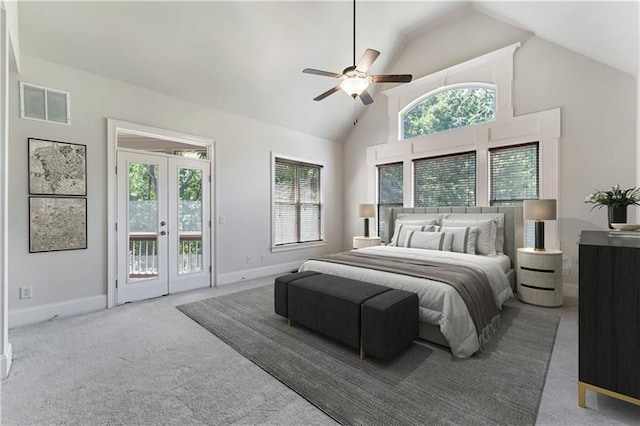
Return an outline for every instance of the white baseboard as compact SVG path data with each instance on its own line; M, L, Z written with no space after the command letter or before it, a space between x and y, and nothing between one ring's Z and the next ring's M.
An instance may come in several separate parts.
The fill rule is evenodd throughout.
M287 263L245 270L222 274L218 274L216 284L218 286L229 284L241 281L263 277L276 274L289 272L293 270L297 270L304 261L296 261Z
M0 356L0 380L3 380L7 378L11 367L12 361L12 347L11 343L8 343L6 353L1 355Z
M563 296L569 297L578 298L578 286L577 284L569 283L563 283Z
M91 297L32 307L10 310L8 314L9 324L9 328L13 328L44 321L52 319L56 317L65 317L99 311L107 308L107 296L105 295Z

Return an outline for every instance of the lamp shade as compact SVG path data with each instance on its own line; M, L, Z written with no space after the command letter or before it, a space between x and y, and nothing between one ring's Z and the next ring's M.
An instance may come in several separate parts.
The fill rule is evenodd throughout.
M541 199L539 200L524 200L524 220L556 220L556 199Z
M359 217L362 218L368 218L375 217L375 205L373 204L360 204L359 207Z

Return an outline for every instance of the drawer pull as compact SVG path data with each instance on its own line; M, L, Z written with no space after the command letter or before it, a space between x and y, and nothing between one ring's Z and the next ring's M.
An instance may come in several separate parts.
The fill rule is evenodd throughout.
M552 292L556 290L553 288L549 288L534 286L522 283L519 284L523 287L524 287L537 290L551 291Z
M531 271L535 272L550 273L555 273L555 271L553 270L543 269L539 269L527 267L521 266L520 268L523 270Z

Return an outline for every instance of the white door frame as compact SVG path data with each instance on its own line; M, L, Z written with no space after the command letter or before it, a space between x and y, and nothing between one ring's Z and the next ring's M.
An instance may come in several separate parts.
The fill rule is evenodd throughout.
M201 146L207 148L211 167L210 174L211 178L210 193L210 205L211 218L216 218L215 185L215 141L210 138L149 126L107 118L107 155L108 174L107 185L108 207L108 236L107 240L108 248L108 258L107 271L108 275L107 298L107 308L117 306L116 294L117 266L117 236L116 225L118 214L116 160L118 134L122 133L133 134ZM215 220L211 220L210 252L212 257L211 264L211 282L213 287L217 286L216 273L216 255Z

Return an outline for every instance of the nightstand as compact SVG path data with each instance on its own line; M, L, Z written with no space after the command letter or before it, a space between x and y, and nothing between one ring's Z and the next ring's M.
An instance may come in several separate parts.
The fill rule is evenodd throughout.
M519 248L517 251L517 293L520 300L526 303L542 306L553 307L561 306L563 302L562 271L562 252L558 250L554 250L536 251L532 248Z
M378 236L371 236L367 237L363 236L357 236L353 238L353 249L357 249L374 246L379 246L381 243L381 238Z

